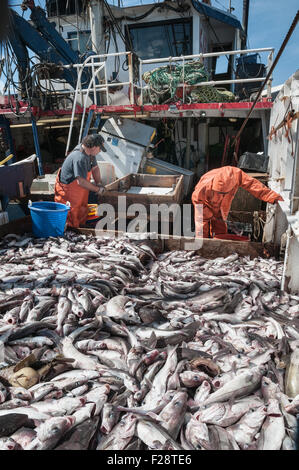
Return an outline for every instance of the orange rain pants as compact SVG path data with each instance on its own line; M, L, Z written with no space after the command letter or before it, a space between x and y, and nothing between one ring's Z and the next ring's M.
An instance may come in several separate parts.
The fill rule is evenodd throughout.
M208 238L220 234L227 233L227 227L226 222L232 201L239 187L244 189L257 198L268 203L273 203L279 200L283 200L279 194L264 185L256 179L250 176L237 167L226 166L209 171L203 175L196 186L192 195L192 202L194 206L195 216L195 227L196 237L201 238ZM202 206L202 218L200 208Z
M55 196L54 198L55 202L66 204L68 200L70 203L70 210L68 211L67 222L67 226L77 228L81 225L85 224L88 214L88 203L89 191L81 187L76 180L69 184L64 184L60 182L60 174L61 170L60 168L56 178L55 187ZM91 172L88 172L86 179L90 181L91 176Z

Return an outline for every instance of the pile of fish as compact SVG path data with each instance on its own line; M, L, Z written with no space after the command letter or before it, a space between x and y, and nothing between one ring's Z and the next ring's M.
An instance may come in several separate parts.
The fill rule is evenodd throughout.
M297 367L289 360L299 349L299 297L280 291L282 263L273 259L241 257L236 255L208 260L192 251L163 252L151 238L135 239L126 235L120 238L100 238L67 231L65 237L40 239L12 234L5 236L0 243L0 450L88 449L109 450L155 449L172 450L264 450L295 449L299 395Z

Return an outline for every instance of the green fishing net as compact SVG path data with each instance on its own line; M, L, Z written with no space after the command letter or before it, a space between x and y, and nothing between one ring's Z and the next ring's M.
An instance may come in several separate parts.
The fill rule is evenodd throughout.
M184 83L186 85L185 90L185 103L220 102L226 102L235 100L234 94L224 89L218 89L208 85L194 88L191 87L202 82L208 81L208 74L203 64L199 61L189 61L184 65L171 64L157 68L143 74L143 79L148 87L145 91L143 98L144 102L149 102L153 104L163 104L176 101L183 99L183 88L179 85Z

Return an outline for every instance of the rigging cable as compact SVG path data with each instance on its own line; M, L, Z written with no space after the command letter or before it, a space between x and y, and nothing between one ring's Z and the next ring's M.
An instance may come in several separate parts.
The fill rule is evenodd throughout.
M163 9L165 8L174 11L178 13L182 13L186 12L191 9L189 5L183 5L178 8L173 7L170 5L157 3L145 13L139 16L135 17L124 15L121 17L117 18L118 21L126 20L131 21L137 21L137 22L145 18L151 14L154 10L158 8Z

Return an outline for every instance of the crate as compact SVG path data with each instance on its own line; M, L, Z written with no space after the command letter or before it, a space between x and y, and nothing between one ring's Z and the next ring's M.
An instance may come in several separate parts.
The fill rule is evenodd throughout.
M248 211L253 213L253 211L261 211L265 207L266 203L256 198L243 188L239 187L231 205L231 211ZM268 174L258 173L253 173L247 172L249 176L255 178L262 183L266 185L268 180Z
M191 171L168 162L157 158L147 158L144 170L147 174L164 175L183 175L184 181L184 197L188 196L194 188L194 181L195 173Z
M240 169L254 171L262 172L266 173L267 172L269 157L262 153L256 153L246 152L239 157L238 166Z
M101 204L105 203L113 205L118 210L119 196L125 196L124 207L127 209L130 205L138 203L144 205L149 213L150 205L153 204L165 204L170 205L176 203L178 204L182 202L184 192L183 175L161 175L133 174L131 173L105 186L106 192L101 195L99 203ZM147 191L147 187L149 192L151 187L154 194L145 194L141 191ZM162 193L166 191L166 187L172 190L167 193ZM141 188L139 193L138 190L132 191L136 188ZM160 189L161 193L158 194Z

